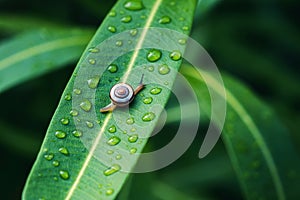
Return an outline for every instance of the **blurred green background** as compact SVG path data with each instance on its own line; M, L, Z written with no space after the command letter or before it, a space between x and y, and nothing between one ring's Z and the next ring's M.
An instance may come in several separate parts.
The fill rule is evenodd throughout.
M192 37L201 43L212 57L219 68L223 72L229 73L246 83L255 93L259 97L274 109L283 123L287 126L298 150L300 142L298 127L300 123L299 104L300 95L299 78L300 70L299 65L300 61L299 0L255 0L249 1L229 0L225 1L213 0L207 1L203 0L199 5L196 13ZM2 155L0 172L2 177L1 194L1 199L19 199L28 174L34 161L51 118L54 112L62 92L77 62L75 60L73 64L21 84L0 94L1 109L0 116L0 148ZM217 146L205 159L200 160L196 157L200 146L199 140L204 136L198 134L197 138L189 150L177 161L165 169L151 173L135 175L130 178L121 193L119 198L129 195L130 199L159 199L161 192L167 193L170 199L241 199L242 193L236 177L221 141ZM96 30L115 1L111 0L29 0L25 1L17 0L0 0L0 43L24 31L39 28L53 26L68 26ZM162 138L150 140L150 146L159 146ZM28 23L17 24L22 19ZM167 128L175 128L174 124L170 124ZM168 141L169 137L163 140ZM202 128L200 132L206 130Z

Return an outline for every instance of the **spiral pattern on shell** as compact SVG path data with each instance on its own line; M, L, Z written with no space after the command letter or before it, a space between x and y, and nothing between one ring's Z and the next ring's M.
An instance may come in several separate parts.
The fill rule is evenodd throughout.
M132 87L128 84L124 83L119 83L115 85L111 88L110 95L110 97L113 103L118 106L124 106L128 105L133 99L134 97L134 91Z

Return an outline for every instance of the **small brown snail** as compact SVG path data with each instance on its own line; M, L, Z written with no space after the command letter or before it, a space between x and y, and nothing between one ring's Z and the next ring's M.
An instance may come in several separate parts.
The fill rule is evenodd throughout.
M144 73L142 76L139 84L135 90L129 84L125 83L119 83L113 86L110 91L110 95L111 103L108 105L100 109L100 112L105 112L112 111L117 107L124 107L130 104L133 100L137 93L138 94L144 87L143 81Z

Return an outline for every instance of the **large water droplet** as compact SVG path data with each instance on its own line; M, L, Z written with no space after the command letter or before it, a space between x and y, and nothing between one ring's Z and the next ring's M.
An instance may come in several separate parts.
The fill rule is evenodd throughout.
M112 73L114 73L118 71L118 66L114 64L110 64L108 67L108 71Z
M128 0L130 1L126 1L124 5L125 8L129 10L134 11L142 10L144 7L143 3L141 2L143 1L137 0Z
M63 154L64 155L69 155L69 152L67 148L63 147L61 147L60 149L59 147L59 152Z
M171 18L168 16L163 16L163 17L159 19L159 23L162 24L167 24L171 22Z
M169 73L170 71L170 69L168 65L164 64L165 65L161 65L158 69L158 72L163 75L165 75Z
M125 16L121 18L121 21L125 23L129 23L132 19L133 18L129 15L127 16Z
M131 143L135 143L138 139L138 135L136 134L134 134L128 137L128 141Z
M153 100L153 98L151 97L147 97L143 99L143 103L146 104L151 104Z
M66 94L64 98L66 101L70 101L72 97L71 98L71 94Z
M68 171L62 170L60 170L59 173L60 177L65 180L69 179L69 175Z
M79 112L75 109L73 109L70 111L70 115L73 116L78 116Z
M78 130L75 130L72 132L73 136L78 138L82 136L82 132Z
M108 26L108 28L107 28L110 32L115 33L117 29L116 28L115 26Z
M87 83L88 83L89 88L94 89L97 87L100 79L100 75L99 77L98 75L93 77L89 79L88 79Z
M54 167L58 167L60 163L58 162L60 161L54 160L52 163L52 164Z
M114 189L111 188L106 190L106 195L112 195L114 193Z
M116 131L116 127L117 126L113 125L108 128L108 132L113 133L117 132Z
M155 62L159 60L160 59L162 54L160 50L155 49L151 49L147 54L147 60L151 62Z
M133 117L131 117L127 119L126 122L128 125L134 124L135 121Z
M177 61L181 59L181 53L178 51L176 50L172 52L171 51L170 55L169 55L172 60Z
M151 89L150 92L152 95L156 95L160 93L161 93L162 89L158 87L155 87Z
M92 105L90 101L88 99L84 99L80 104L80 106L83 110L87 112L91 110Z
M70 124L69 123L69 119L65 118L63 118L60 120L61 124L66 125Z
M114 136L110 138L109 139L107 142L107 144L111 145L109 146L114 146L118 144L119 142L120 144L121 139L118 137L116 136Z
M55 136L60 139L62 139L66 137L66 133L62 131L59 130L55 132Z
M143 121L148 122L152 121L155 117L155 114L152 112L148 112L147 114L146 112L142 118Z
M54 158L54 154L50 153L51 154L46 154L45 153L44 158L49 161L53 159Z
M113 174L117 172L121 169L121 166L117 164L113 164L112 166L107 169L103 172L105 176L108 176Z

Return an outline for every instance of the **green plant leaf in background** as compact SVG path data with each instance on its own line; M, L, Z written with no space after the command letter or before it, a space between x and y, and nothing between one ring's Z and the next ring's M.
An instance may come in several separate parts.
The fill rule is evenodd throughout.
M126 165L133 167L137 159L136 154L141 152L147 140L144 138L150 135L167 100L170 92L167 88L172 86L176 73L172 73L168 76L163 75L178 70L181 62L179 52L175 51L171 53L163 50L151 49L138 49L146 42L156 42L147 40L148 27L156 27L167 28L187 34L189 32L197 2L193 0L185 1L171 1L167 0L147 1L134 0L128 1L120 0L108 15L95 35L79 62L71 79L64 92L58 107L52 119L40 152L27 181L23 194L23 199L100 199L113 199L121 188L128 174L121 169ZM168 86L164 87L153 84L147 85L145 89L139 93L130 107L130 118L121 117L121 121L116 121L113 117L114 113L122 113L117 110L112 113L100 113L99 109L110 102L108 95L111 87L121 79L135 86L138 84L142 71L138 75L133 73L136 65L144 65L145 80L149 79L163 80ZM123 31L128 31L128 37L136 38L137 47L128 53L121 56L111 49L107 48L100 48L103 41ZM108 46L113 46L115 49L133 41L113 40L112 38ZM150 110L151 103L161 105L160 109ZM128 130L122 130L119 126L123 121ZM113 62L105 65L106 59L112 59ZM82 75L86 69L93 72ZM90 98L93 94L96 99Z
M235 170L237 174L244 192L247 199L256 199L260 198L267 199L297 199L297 188L299 185L300 176L299 171L300 167L299 156L296 152L285 127L283 127L270 108L265 105L260 101L242 84L229 76L223 74L223 78L226 86L226 93L228 106L225 125L223 131L222 137ZM209 113L210 101L210 97L207 92L205 84L212 86L218 92L219 87L214 79L206 79L209 81L203 85L198 82L204 82L200 75L189 66L182 66L181 72L192 82L204 111ZM284 149L281 148L284 143Z

